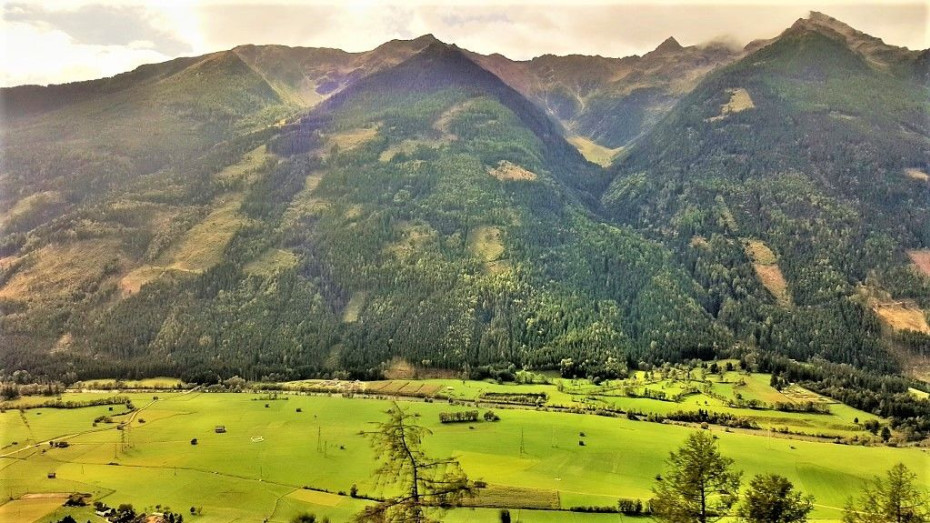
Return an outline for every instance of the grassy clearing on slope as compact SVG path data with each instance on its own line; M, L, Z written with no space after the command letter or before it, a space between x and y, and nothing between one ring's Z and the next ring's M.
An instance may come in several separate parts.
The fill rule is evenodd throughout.
M385 247L385 251L401 259L405 259L410 256L424 251L430 243L434 243L438 241L438 234L428 223L412 222L408 222L404 221L394 225L400 239L392 243Z
M259 168L269 159L275 157L268 153L266 145L264 144L243 155L240 162L229 166L214 175L214 179L218 181L245 181L248 185L257 180Z
M363 495L377 492L371 475L377 464L369 443L358 431L370 430L370 422L383 420L389 401L334 397L286 395L284 400L269 401L256 394L196 394L164 393L150 406L152 394L128 394L147 423L133 423L127 447L121 444L122 432L110 426L79 436L106 407L70 410L41 409L41 415L31 411L30 424L47 439L64 437L71 445L64 449L33 449L0 459L0 490L16 497L29 492L87 491L104 500L150 506L159 503L177 507L204 506L198 521L263 520L284 522L302 509L343 522L363 505L359 500L302 492L303 485L345 492L355 483ZM497 410L502 421L442 425L438 413L470 408L439 403L401 402L402 406L420 415L419 422L434 433L424 441L429 455L458 457L468 475L543 503L557 492L561 506L613 504L618 497L649 498L656 473L660 473L669 451L675 449L693 429L616 418L526 410ZM922 482L930 481L930 455L916 448L862 447L779 439L715 430L723 454L732 457L747 477L760 472L781 473L818 498L814 518L836 520L850 490L899 461L908 463ZM471 521L496 521L496 510L455 509L444 519L455 520L461 512L482 518ZM18 411L0 413L0 434L22 425ZM225 425L226 434L214 433L215 425ZM44 477L53 470L59 477L54 481Z
M62 298L70 301L75 293L81 289L95 286L111 278L102 274L102 268L110 261L115 259L122 263L116 256L120 251L120 240L113 238L101 238L82 241L78 243L48 245L28 255L35 260L16 273L0 290L0 297L33 301L39 298Z
M753 262L753 266L759 280L781 305L790 305L791 301L786 280L777 264L777 258L774 253L765 243L759 240L748 240L745 244L746 252Z
M306 177L303 189L295 195L282 217L282 229L286 230L295 227L299 227L302 219L311 216L316 215L329 206L329 202L321 199L314 196L314 191L321 181L323 177L323 173L318 171L313 171Z
M720 115L709 118L708 121L719 121L724 119L731 114L736 113L755 108L754 102L746 89L742 88L727 89L727 91L730 95L728 102L722 105Z
M139 266L124 274L118 284L124 296L136 293L146 284L170 274L200 273L216 265L221 261L226 247L233 236L247 220L239 212L245 193L229 193L217 199L208 215L188 229L152 263Z
M787 305L791 302L788 292L787 283L780 269L777 265L764 265L754 264L755 271L761 282L777 300L780 304Z
M930 329L925 312L912 300L896 300L886 291L871 284L858 287L859 298L866 302L871 309L878 315L880 320L890 328L896 331L909 330L930 334Z
M624 149L621 147L612 149L601 145L587 138L580 136L571 136L568 140L588 161L605 167L609 167L617 155Z
M288 269L295 266L298 261L297 256L290 251L281 249L271 249L266 251L256 259L246 264L243 268L243 272L260 276L270 276L279 271Z
M144 265L129 272L120 279L119 286L124 296L135 294L146 284L156 280L170 273L177 272L181 273L190 272L168 267Z
M537 179L537 174L520 166L505 160L502 160L497 167L488 171L491 176L499 180L506 181L532 181Z
M880 318L892 328L899 331L906 330L910 330L930 334L930 326L927 321L924 311L912 303L900 301L898 302L876 302L872 302L872 308Z
M498 260L503 254L505 249L501 237L501 231L498 227L484 226L479 226L470 230L466 240L466 245L469 252L473 255L485 262L490 262Z
M909 388L909 392L914 396L920 399L926 399L930 398L930 393L925 392L917 389L911 388Z
M442 113L432 125L433 128L443 134L443 138L450 141L459 139L449 131L449 125L458 114L468 109L476 103L477 103L477 99L470 99L454 105Z
M46 191L33 194L21 199L17 200L9 210L5 213L0 212L0 232L15 221L27 220L35 216L48 215L58 209L62 208L66 205L66 201L63 195L57 191Z
M906 252L917 268L923 273L928 276L930 276L930 250L910 250Z
M190 229L177 245L171 247L160 257L158 265L189 271L202 271L212 267L221 261L226 246L234 234L245 223L246 218L238 212L244 199L244 193L231 193L219 199L205 219Z
M368 292L358 291L353 293L343 312L343 322L348 323L352 323L356 322L367 301Z
M369 127L359 128L332 134L326 137L323 150L328 153L332 151L333 147L337 147L339 151L345 152L354 149L376 137L378 133L378 123Z
M409 155L415 152L418 148L423 147L434 149L440 147L451 140L446 139L440 140L407 139L390 146L379 155L379 162L390 162L397 154L404 154Z

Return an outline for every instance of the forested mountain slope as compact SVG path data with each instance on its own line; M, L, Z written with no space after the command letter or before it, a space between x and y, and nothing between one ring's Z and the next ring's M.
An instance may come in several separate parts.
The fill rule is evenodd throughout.
M584 372L618 375L629 361L705 356L726 345L727 334L715 328L700 304L703 293L663 248L628 229L603 224L588 208L592 195L585 191L604 175L567 144L545 113L454 47L434 42L406 61L355 82L292 124L254 131L216 145L210 153L173 170L133 179L118 190L29 232L7 261L3 291L8 364L89 374L185 372L189 379L203 373L296 377L345 370L374 377L394 357L443 368L490 365L558 366L564 358Z
M883 45L824 15L815 14L741 60L710 75L657 126L637 143L614 171L615 177L602 199L607 214L664 242L712 294L719 308L714 315L754 344L801 359L813 356L878 368L890 363L884 348L900 349L905 354L927 355L926 309L930 302L930 284L910 266L906 250L926 248L930 242L930 188L924 175L930 165L930 88L912 69L920 54ZM744 297L740 276L756 272L780 304ZM911 316L910 331L901 332L900 319Z
M726 355L788 369L783 356L816 365L790 371L823 377L824 359L885 375L916 370L929 346L930 281L910 266L930 244L927 54L890 47L823 15L811 15L778 37L737 51L720 46L682 47L672 38L642 58L542 57L526 62L476 55L427 37L388 43L367 53L257 45L149 66L109 79L70 85L0 89L5 109L0 189L0 367L68 377L179 375L192 379L380 375L397 360L446 371L504 375L516 368L561 369L566 375L619 376L630 366ZM566 139L575 135L623 152L608 170L586 161ZM908 382L874 380L876 390L898 395Z

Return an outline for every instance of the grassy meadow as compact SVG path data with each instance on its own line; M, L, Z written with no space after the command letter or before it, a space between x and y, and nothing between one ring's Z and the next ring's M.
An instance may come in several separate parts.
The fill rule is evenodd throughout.
M198 391L120 393L135 404L135 412L121 404L69 409L6 409L0 416L0 490L6 503L0 506L0 514L21 514L24 521L48 521L67 513L89 517L88 509L54 508L61 504L33 498L38 493L86 492L112 505L128 502L151 511L158 504L187 514L190 507L202 507L202 513L190 521L286 521L303 511L345 522L366 503L346 495L354 483L362 496L383 494L372 478L377 459L362 433L383 418L391 400L357 396L250 393L210 393ZM399 404L420 415L421 423L433 432L424 445L429 455L457 457L469 477L489 484L474 503L485 507L456 509L443 516L445 521L497 521L498 507L505 504L520 521L619 521L619 514L594 515L551 510L581 506L613 506L620 497L646 499L667 455L697 428L575 413L542 411L531 408L495 408L502 421L440 425L439 412L475 409L471 402L425 401L406 397ZM728 431L712 425L722 450L744 473L744 482L756 473L773 472L788 476L800 489L816 496L815 520L838 520L846 497L866 479L904 461L926 483L930 482L930 454L926 449L844 445L774 436L770 431ZM465 400L487 392L546 392L553 403L575 401L578 391L596 387L582 380L555 385L512 385L454 380L397 381L380 388L443 392ZM777 392L767 386L767 377L754 374L742 388L760 396ZM831 406L835 413L826 416L842 427L847 417L871 418L853 408ZM117 392L63 394L63 400L101 399ZM790 422L798 414L762 411ZM48 440L68 441L68 448L50 447ZM107 415L114 423L93 421ZM616 401L644 400L617 396ZM222 424L227 433L214 432ZM116 429L122 421L129 429Z

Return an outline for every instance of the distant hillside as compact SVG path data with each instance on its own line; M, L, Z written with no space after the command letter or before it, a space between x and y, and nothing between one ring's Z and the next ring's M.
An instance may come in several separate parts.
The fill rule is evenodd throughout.
M700 79L709 72L736 59L742 52L719 44L683 47L671 36L655 50L640 57L610 58L575 55L567 56L546 55L523 62L514 62L500 55L483 56L472 54L475 61L494 73L529 98L535 101L565 125L572 132L610 148L625 146L656 124L674 105L677 100L696 86Z
M930 186L916 172L924 172L930 160L930 90L907 74L892 74L907 69L917 53L888 47L822 14L798 21L783 34L737 62L712 73L628 153L603 198L605 211L616 220L650 232L676 251L697 280L719 286L720 271L737 271L751 276L752 257L743 246L750 241L764 242L774 255L794 304L791 308L765 306L764 296L757 296L758 304L744 299L745 288L728 283L716 289L719 312L734 329L741 329L748 318L766 319L765 327L751 329L753 343L800 358L809 353L859 365L879 365L886 360L881 345L908 346L917 354L927 355L924 342L902 341L900 332L883 330L872 311L881 312L893 300L913 300L922 316L930 305L930 284L909 267L905 250L930 243ZM861 297L879 291L889 293L883 301Z

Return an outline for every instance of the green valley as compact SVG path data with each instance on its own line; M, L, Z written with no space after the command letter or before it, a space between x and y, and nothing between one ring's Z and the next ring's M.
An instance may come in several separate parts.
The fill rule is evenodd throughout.
M647 385L670 393L685 386L684 369L667 369L664 380L649 382L646 376L597 386L581 380L546 379L550 384L523 385L455 380L437 380L365 383L322 381L261 385L239 392L209 392L166 380L120 385L160 388L91 393L66 392L60 400L75 402L116 398L116 404L69 409L27 407L29 403L5 403L2 415L2 489L14 499L43 492L84 491L109 504L130 503L140 508L161 505L185 512L193 505L201 511L194 521L229 521L238 518L287 521L302 510L343 522L362 509L366 497L383 495L370 478L376 460L362 432L395 402L416 415L432 433L425 441L428 452L456 458L470 478L486 483L468 508L455 508L442 518L448 521L496 521L499 508L509 509L525 521L573 520L602 521L618 515L564 512L574 507L615 506L618 498L650 499L651 487L664 459L690 432L702 430L698 423L654 422L600 411L606 398L618 398L614 406L646 413L665 412L668 401L644 398L620 400L617 389ZM719 440L722 451L746 474L778 471L817 499L812 519L838 520L847 493L838 484L854 485L882 472L887 463L906 462L925 481L930 459L924 449L897 449L874 443L864 425L875 417L828 401L828 413L807 415L724 406L721 399L729 386L717 382L710 393L690 394L677 407L754 416L772 426L804 427L835 433L843 443L761 428L749 430L704 424ZM797 388L780 392L767 385L768 376L723 371L724 382L739 377L746 385L731 385L745 398L760 401L824 401L817 395ZM498 413L501 421L441 424L438 413L473 409ZM545 402L520 406L513 398L544 393ZM87 515L89 509L59 508L55 514ZM693 369L693 383L716 378ZM68 442L67 448L50 447L48 440ZM348 495L354 484L357 497Z
M318 47L228 44L96 80L0 89L0 521L69 523L105 516L115 523L356 521L615 521L630 517L673 523L841 521L848 523L903 523L872 501L898 487L893 499L923 506L930 468L930 51L898 47L813 11L771 37L741 45L717 40L688 46L662 34L659 47L626 57L545 54L525 59L479 53L427 34L356 52ZM289 22L330 27L339 19L295 5ZM18 3L3 11L5 25L52 13ZM437 17L454 26L505 24L509 18ZM261 16L282 6L255 7L248 31L278 27ZM636 28L604 19L613 40ZM54 14L62 19L95 9L83 5ZM797 510L791 517L757 516L769 510ZM131 51L147 54L148 37L139 38ZM376 8L363 2L346 21ZM915 508L910 523L930 518Z

